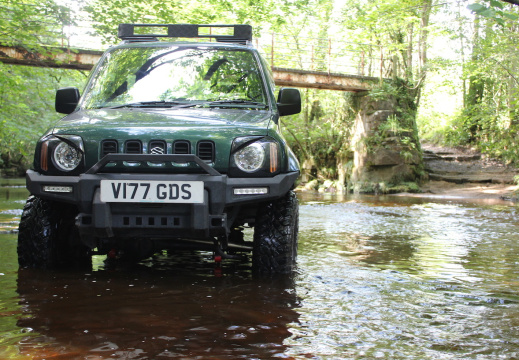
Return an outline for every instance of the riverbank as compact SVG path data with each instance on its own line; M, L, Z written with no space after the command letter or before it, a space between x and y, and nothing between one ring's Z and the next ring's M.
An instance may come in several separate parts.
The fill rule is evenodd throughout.
M421 186L423 193L402 193L396 195L403 196L439 198L450 198L454 199L458 198L469 199L484 199L503 200L519 202L518 186L510 184L480 183L464 183L460 184L443 181L429 181Z
M427 144L421 144L424 151L424 162L429 175L429 181L421 186L423 193L417 195L428 197L485 199L499 199L515 201L519 201L518 187L514 178L519 175L517 168L508 165L498 160L489 158L476 150L467 146L447 147Z

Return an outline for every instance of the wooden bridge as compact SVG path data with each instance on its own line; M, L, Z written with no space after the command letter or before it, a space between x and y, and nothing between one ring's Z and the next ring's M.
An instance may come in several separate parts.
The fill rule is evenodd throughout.
M270 34L254 41L257 48L264 49L265 56L271 65L276 85L303 88L311 88L358 92L370 90L375 83L376 85L392 65L384 59L382 49L378 48L374 50L372 46L359 44L333 42L328 39L303 39L299 42L295 42L280 34ZM103 51L66 47L44 46L37 46L32 50L26 47L0 45L0 62L8 64L14 64L43 67L64 68L82 70L90 70L98 61Z

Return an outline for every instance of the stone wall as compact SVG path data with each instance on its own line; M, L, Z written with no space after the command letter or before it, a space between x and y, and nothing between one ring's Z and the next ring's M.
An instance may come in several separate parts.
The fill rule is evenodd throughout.
M356 192L390 192L390 188L405 182L415 182L419 180L423 162L416 127L414 112L403 112L398 99L390 96L385 100L374 99L368 95L359 95L356 99L355 107L357 111L354 128L354 134L351 145L354 152L354 167L350 187Z

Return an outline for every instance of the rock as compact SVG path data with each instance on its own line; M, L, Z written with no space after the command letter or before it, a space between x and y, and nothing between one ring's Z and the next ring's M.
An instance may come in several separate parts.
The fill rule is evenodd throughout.
M411 182L416 181L422 165L422 158L417 139L412 132L407 130L409 123L404 124L398 109L397 99L391 97L385 100L375 100L366 95L358 100L358 111L356 116L352 141L352 149L354 149L354 166L351 177L351 184L353 189L372 189L377 193L377 186L383 184L394 186L402 182ZM388 126L381 127L390 117L396 124L394 131ZM379 192L385 192L382 188Z
M368 153L367 156L367 163L372 166L379 166L398 165L404 163L399 151L392 149L386 149L382 148L377 150L376 152Z
M429 175L429 180L444 181L460 184L467 183L483 183L506 184L515 184L515 178L519 173L518 169L509 166L497 160L485 158L477 151L468 147L441 147L428 144L423 144L425 168Z

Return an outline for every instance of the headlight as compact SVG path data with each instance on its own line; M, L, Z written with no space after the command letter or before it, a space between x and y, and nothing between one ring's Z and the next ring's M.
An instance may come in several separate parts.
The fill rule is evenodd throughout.
M280 144L274 139L267 136L249 136L236 138L233 142L231 149L231 160L229 172L229 177L273 177L281 171L281 155Z
M258 143L253 143L241 149L234 154L234 160L238 168L243 171L249 173L254 172L262 168L264 162L265 156L265 151L262 145Z
M50 135L41 139L37 148L39 166L43 172L51 174L68 173L81 170L80 166L83 162L84 149L81 137L73 135Z
M66 172L74 170L81 162L82 158L82 154L77 147L74 147L67 143L61 141L54 150L53 158L56 166L59 169Z

